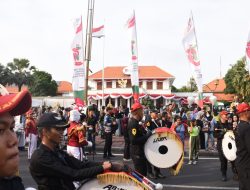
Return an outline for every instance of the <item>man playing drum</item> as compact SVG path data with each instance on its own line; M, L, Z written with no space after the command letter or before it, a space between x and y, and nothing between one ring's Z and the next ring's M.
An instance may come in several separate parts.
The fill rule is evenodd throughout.
M33 153L30 164L30 171L32 176L38 185L38 190L74 190L75 188L72 181L79 181L87 178L91 178L96 176L97 174L101 174L104 170L112 168L110 162L97 163L93 162L83 162L69 155L65 152L58 149L60 141L61 141L64 129L70 125L62 121L60 116L55 113L46 113L41 116L37 123L39 134L41 138L42 142L39 148Z
M238 132L236 135L236 142L237 150L236 155L237 153L236 163L239 179L239 186L240 190L249 190L250 188L250 137L250 123L249 125L250 119L250 106L246 103L242 103L238 105L237 109L237 113L239 116L240 121L238 125Z
M135 170L145 176L147 175L147 161L144 152L144 145L150 135L152 134L150 130L147 133L146 131L142 125L139 125L139 121L141 121L143 117L143 108L141 104L140 103L136 103L132 105L131 110L132 118L129 119L128 125L128 129L130 144L130 149L131 155L134 165Z
M217 148L220 161L221 165L222 181L227 181L227 163L228 161L223 152L222 147L222 140L227 130L232 130L232 126L229 126L227 121L228 117L227 119L228 112L224 110L222 111L221 111L219 115L220 115L220 120L217 124L216 128L215 128L217 139ZM236 175L237 175L236 169L233 161L232 163L231 161L232 166L232 170L235 176Z

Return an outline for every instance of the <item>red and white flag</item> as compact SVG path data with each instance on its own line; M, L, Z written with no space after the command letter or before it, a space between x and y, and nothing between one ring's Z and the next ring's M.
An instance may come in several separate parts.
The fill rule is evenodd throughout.
M130 73L131 79L132 88L134 100L135 102L139 102L139 82L138 65L138 55L137 44L137 40L136 25L135 14L133 11L133 14L128 20L126 25L128 30L129 30L131 38L131 59L132 63L128 68L132 69Z
M248 38L246 48L246 68L249 72L250 74L250 33L249 31Z
M92 30L92 37L94 37L99 38L104 37L104 25L101 26L96 28L94 28Z
M182 40L185 52L187 56L188 60L193 68L194 76L197 86L198 90L199 104L200 107L203 107L203 103L202 90L203 92L202 85L202 79L201 66L198 54L198 47L197 40L195 32L195 28L193 19L192 12L188 21L188 24L185 31L183 40Z
M84 101L85 81L85 73L84 54L83 35L82 22L82 18L77 18L74 23L75 35L74 39L72 43L71 48L73 53L74 63L73 76L72 83L72 87L74 95L75 103L80 106L84 106Z

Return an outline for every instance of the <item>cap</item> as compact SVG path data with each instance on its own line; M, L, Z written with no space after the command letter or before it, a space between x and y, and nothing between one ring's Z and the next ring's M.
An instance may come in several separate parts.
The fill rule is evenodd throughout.
M219 113L220 116L224 115L228 115L228 112L224 110Z
M61 128L65 128L69 127L69 123L66 122L62 120L62 118L56 113L44 113L39 119L37 123L37 127L41 127L39 128L46 127L52 127Z
M27 112L30 109L32 101L31 96L31 94L27 91L29 90L24 90L16 94L8 94L3 96L2 97L0 93L0 114L6 113L8 112L13 116L20 115Z
M133 112L139 109L142 109L143 108L141 104L139 103L134 103L131 108L131 112Z
M248 103L242 103L238 105L237 108L237 114L238 114L242 113L246 111L250 111L250 107Z

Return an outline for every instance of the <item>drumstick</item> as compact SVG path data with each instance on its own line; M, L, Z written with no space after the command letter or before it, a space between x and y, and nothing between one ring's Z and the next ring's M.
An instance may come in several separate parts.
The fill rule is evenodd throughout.
M162 190L163 188L162 184L158 183L157 184L147 178L138 172L136 171L132 171L143 179L142 180L146 182L147 183L151 184L155 190Z
M159 127L158 125L155 121L155 119L151 119L157 127L158 129Z
M140 182L144 184L145 186L151 190L153 190L153 189L149 184L144 181L143 180L143 179L138 176L135 172L132 172L131 175Z

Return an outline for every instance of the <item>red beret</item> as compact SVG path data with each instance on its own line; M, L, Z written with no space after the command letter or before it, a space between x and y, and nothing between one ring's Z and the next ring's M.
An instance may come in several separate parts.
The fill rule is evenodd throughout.
M13 116L20 115L27 112L30 109L32 101L31 98L31 94L27 91L29 90L24 90L16 94L12 94L1 96L0 94L0 115L8 112Z
M141 104L139 103L134 103L131 108L131 112L133 112L139 109L142 109L143 108Z
M220 116L224 115L228 115L228 112L224 110L219 113Z
M237 114L247 111L250 111L250 107L248 103L242 103L238 105L237 108Z

